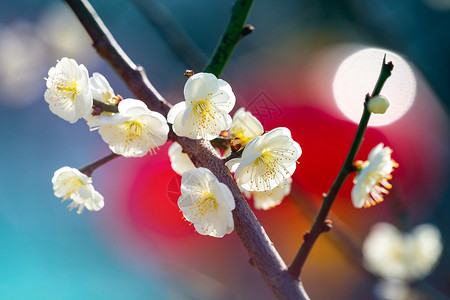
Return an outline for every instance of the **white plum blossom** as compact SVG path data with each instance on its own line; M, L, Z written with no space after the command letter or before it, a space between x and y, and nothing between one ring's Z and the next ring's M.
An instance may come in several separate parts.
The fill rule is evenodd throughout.
M229 137L232 139L237 139L242 147L244 147L254 138L260 136L264 133L263 127L257 118L255 118L250 112L246 112L244 108L239 108L236 112L233 117L232 123L231 127L229 131Z
M235 207L234 197L228 187L224 184L219 182L213 173L206 168L190 169L183 173L181 184L181 195L178 200L178 205L186 220L192 222L197 232L203 235L207 235L215 237L221 237L232 232L234 228L234 223L232 215L232 211Z
M170 146L168 152L171 163L171 167L177 174L181 175L185 172L192 169L195 169L195 165L192 162L187 154L183 152L183 150L180 144L176 142Z
M395 161L391 159L392 149L388 147L383 147L383 143L379 143L369 154L368 161L362 162L358 161L356 164L359 169L354 181L354 185L351 194L353 204L356 208L369 207L383 201L383 194L388 194L389 190L392 186L387 182L392 178L391 173L394 167L398 167L398 165Z
M302 151L298 143L291 138L291 132L286 128L280 127L274 129L267 133L250 141L244 149L242 157L229 160L226 164L231 171L235 173L235 178L238 185L243 189L249 191L268 191L273 189L282 183L284 179L291 177L296 168L297 160L300 156Z
M101 73L94 72L92 76L89 79L90 87L93 99L104 103L110 105L116 106L119 102L119 98L115 95L114 91L105 77ZM93 130L97 129L102 119L97 115L92 115L93 111L91 109L91 113L84 117L87 122L89 127ZM103 114L111 114L113 113L107 112L103 112Z
M440 231L433 224L423 224L416 227L409 233L402 233L394 226L388 223L379 223L374 225L365 240L363 246L363 257L365 267L371 272L376 275L386 279L395 279L409 282L420 279L428 275L436 265L442 252L443 248Z
M268 210L280 204L286 196L290 194L292 182L292 178L287 178L283 179L282 183L273 189L269 191L254 191L250 192L243 190L244 194L247 198L253 198L254 203L254 207L257 209Z
M112 152L127 157L140 157L145 155L150 151L151 154L155 153L157 148L166 142L169 130L166 120L160 113L154 112L148 109L146 105L142 101L134 99L124 99L119 103L118 108L119 112L112 115L101 115L100 122L99 132L102 138L109 146Z
M193 139L202 139L211 140L219 136L220 132L230 128L232 121L229 112L233 109L236 99L230 85L222 79L217 79L215 75L208 73L197 73L189 78L186 83L184 89L184 94L185 100L172 107L168 114L167 118L169 123L173 124L173 130L175 134Z
M49 70L46 82L47 89L44 95L46 101L49 105L50 111L63 119L71 123L75 123L79 119L84 117L90 113L92 108L93 102L91 91L89 87L89 77L87 69L84 65L78 65L75 60L64 57L57 64Z
M78 207L77 213L80 214L83 210L85 208L91 211L97 211L104 207L104 199L102 195L95 190L92 184L92 179L78 170L79 169L71 168L66 166L55 171L52 181L54 193L56 197L62 197L64 202L69 197L73 202L68 206L70 210Z

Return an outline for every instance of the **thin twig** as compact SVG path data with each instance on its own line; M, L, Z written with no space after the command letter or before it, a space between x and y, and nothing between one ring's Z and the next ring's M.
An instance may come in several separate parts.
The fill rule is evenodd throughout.
M219 77L223 70L236 45L245 34L242 34L242 32L244 25L246 19L253 2L253 0L238 0L234 5L231 18L224 34L222 37L221 41L216 49L214 54L205 70L205 72L211 73Z
M203 166L211 170L218 180L230 188L236 203L236 207L233 211L235 230L249 254L251 260L260 273L265 282L278 299L309 299L300 280L290 275L287 271L287 267L247 203L222 160L209 142L202 140L193 140L176 136L172 131L169 135L171 139L179 143L197 167ZM137 68L132 61L128 58L109 32L87 0L66 0L78 17L93 41L94 46L100 54L104 58L110 63L137 97L143 101L152 109L166 115L170 106L153 87L148 80L142 68ZM244 0L237 0L230 22L243 19L242 15L247 15L252 1ZM222 70L227 60L222 59L214 64L216 70ZM219 44L218 51L235 48L230 46L224 47ZM230 52L223 57L229 57ZM218 54L213 57L224 56ZM240 35L241 26L237 35Z
M239 158L242 157L242 154L245 148L243 148L241 149L236 152L231 153L229 156L224 159L224 162L228 162L230 160L235 158Z
M219 137L212 140L210 140L210 142L213 146L213 147L217 148L221 150L225 150L228 149L229 145L230 145L231 139L220 137Z
M91 177L93 172L98 168L103 165L116 158L120 156L114 153L110 153L102 158L81 168L79 168L79 171L85 174L90 177Z
M93 101L93 105L96 106L100 107L103 110L101 111L117 113L118 111L118 107L113 105L110 105L108 104L94 99Z
M353 172L353 162L356 155L362 142L363 136L366 129L371 114L366 107L367 101L364 105L364 111L351 147L341 169L329 191L324 197L322 205L318 214L315 219L310 231L304 235L304 241L293 262L289 267L289 272L294 276L298 277L301 273L302 268L315 242L321 233L326 231L325 222L334 201L347 176ZM393 67L392 61L386 64L385 58L384 56L382 66L378 80L371 96L367 95L366 100L371 97L378 95L387 79L391 74Z
M329 216L333 221L333 229L325 237L329 239L334 245L361 273L374 280L379 278L366 270L362 264L362 255L360 241L356 241L353 233L344 222L331 212L330 211ZM303 191L297 185L293 184L292 185L290 196L299 209L309 221L314 221L316 213L319 209L313 198Z
M369 279L374 284L383 278L376 275L368 271L363 264L363 255L361 249L361 243L355 240L351 231L344 222L331 212L330 211L330 216L333 220L333 229L329 234L325 235L346 258L351 263L355 266L360 273ZM314 218L313 213L317 208L312 197L308 195L297 186L293 184L290 196L291 197L307 219L312 221ZM412 283L411 287L419 290L433 296L433 299L440 300L450 300L442 292L431 285L426 280L422 279ZM352 299L360 299L360 292L366 288L360 288L358 293L356 293ZM400 214L405 214L405 212L401 210Z

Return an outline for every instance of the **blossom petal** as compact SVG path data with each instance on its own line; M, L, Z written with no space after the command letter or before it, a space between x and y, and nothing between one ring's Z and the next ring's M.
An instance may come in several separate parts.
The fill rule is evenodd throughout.
M235 105L236 99L236 98L232 90L230 85L222 79L218 79L219 88L217 92L213 94L211 98L210 99L211 102L222 110L226 111L228 113L232 110Z
M238 168L240 163L241 163L241 158L235 158L226 162L225 165L227 166L230 171L230 172L234 173L237 169Z
M107 80L102 74L96 72L95 71L89 79L89 83L93 98L96 100L106 103L111 104L109 100L113 97L115 96L114 91Z
M206 98L209 93L214 94L219 88L219 84L216 76L210 73L197 73L188 79L185 85L184 90L184 96L188 104L192 104L192 103L202 99Z
M126 115L124 116L132 115L136 115L142 113L144 113L150 111L147 106L143 101L135 99L129 98L122 100L118 105L118 109L120 113Z
M263 192L255 191L251 192L254 202L254 208L259 209L267 210L272 208L280 204L285 197L290 193L291 189L292 178L288 178L283 180L281 184L275 188L269 191L261 191Z
M184 101L182 101L173 106L169 111L167 118L168 123L174 124L175 118L186 109L186 102Z
M171 164L172 169L178 174L181 175L185 172L192 169L196 169L194 165L187 154L182 152L183 151L181 145L175 142L169 148L168 153L170 158Z
M104 207L104 197L98 192L94 190L93 192L92 199L91 201L87 201L85 204L85 206L88 210L93 211L98 211Z
M232 125L230 129L230 137L239 139L242 146L245 146L249 142L256 137L261 136L264 132L263 126L250 112L246 112L244 108L239 108L236 112L233 117Z

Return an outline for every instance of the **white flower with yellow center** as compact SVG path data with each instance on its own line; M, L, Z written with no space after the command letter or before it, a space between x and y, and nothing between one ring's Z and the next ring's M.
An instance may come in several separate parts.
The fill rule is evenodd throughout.
M99 132L103 140L108 144L110 149L115 153L127 157L140 157L145 155L150 151L151 154L155 153L157 148L166 142L169 130L166 120L161 114L149 110L143 101L132 99L124 99L119 103L118 108L119 112L113 115L102 115L100 123Z
M298 143L291 138L291 132L286 128L280 127L274 129L267 133L250 141L244 149L242 157L229 160L226 164L230 170L235 172L235 178L238 185L243 189L249 191L268 191L273 189L282 183L284 179L291 177L296 168L297 160L300 156L302 151Z
M177 174L181 175L185 172L189 170L197 168L194 165L187 154L183 152L183 150L180 144L176 142L169 147L169 148L168 152L171 163L172 168Z
M179 136L184 136L193 139L202 139L211 140L219 136L220 132L230 128L232 121L229 113L233 108L235 104L235 96L229 84L222 79L218 79L213 74L207 73L197 73L189 78L186 83L184 89L184 96L186 101L181 102L172 107L168 114L167 118L169 123L173 124L173 131Z
M254 138L262 135L264 132L263 126L261 124L250 112L246 112L244 108L239 108L236 112L233 117L232 123L231 127L229 131L229 137L232 139L237 139L239 144L244 147Z
M254 207L257 209L268 210L280 204L286 196L290 193L291 189L292 182L292 178L283 179L282 183L273 189L269 191L254 191L250 192L243 190L244 194L247 198L253 198L254 203Z
M353 204L356 208L369 207L383 201L383 194L388 194L389 190L392 186L387 182L392 178L391 173L394 167L398 167L398 165L395 161L391 159L392 149L388 147L383 147L383 143L380 143L370 152L368 160L364 162L357 161L356 165L360 168L354 180L354 184L351 194Z
M198 168L184 172L181 181L181 195L178 200L178 205L184 216L187 220L193 223L195 228L198 233L215 237L221 237L232 232L234 228L234 223L232 215L232 211L235 207L234 199L230 190L225 184L219 182L212 172L204 168Z
M77 213L80 214L83 210L85 208L91 211L97 211L104 207L104 199L102 195L95 190L92 184L92 179L86 175L82 173L77 169L68 167L63 167L55 171L52 181L54 193L56 197L62 197L64 202L69 197L73 202L68 206L70 210L77 208Z
M433 269L437 263L442 252L443 248L440 231L434 225L428 224L423 224L415 227L413 231L409 233L402 233L394 226L388 223L379 223L373 226L363 245L363 257L365 267L374 274L381 277L389 279L396 279L404 281L411 281L420 279L428 275Z
M56 65L49 70L46 82L47 89L44 95L46 101L49 105L50 111L63 119L71 123L75 123L79 119L84 117L90 113L93 105L93 100L89 84L89 77L87 69L84 65L78 65L75 60L64 57Z
M93 99L104 103L110 105L116 106L118 103L118 98L115 94L114 91L107 80L102 74L95 72L89 79L90 87ZM84 117L87 123L91 130L97 129L102 119L99 115L94 115L92 110L91 113ZM111 115L113 113L107 112L102 112L102 114L107 114Z

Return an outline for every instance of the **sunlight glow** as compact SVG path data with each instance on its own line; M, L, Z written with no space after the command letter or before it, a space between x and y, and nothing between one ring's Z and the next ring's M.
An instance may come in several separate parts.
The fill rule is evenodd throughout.
M362 115L364 98L367 93L371 93L377 80L381 67L384 54L386 54L386 62L392 61L394 65L394 69L392 75L387 81L381 93L389 100L390 106L385 114L376 115L372 114L369 123L370 126L379 126L389 124L399 119L408 111L412 104L416 93L416 80L412 70L406 61L398 55L390 51L381 49L371 48L366 48L353 53L344 60L339 67L334 78L333 85L333 93L337 104L339 108L344 114L354 122L358 123Z

